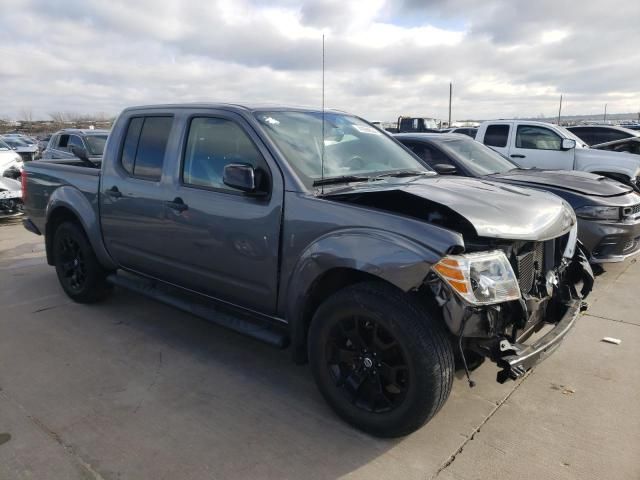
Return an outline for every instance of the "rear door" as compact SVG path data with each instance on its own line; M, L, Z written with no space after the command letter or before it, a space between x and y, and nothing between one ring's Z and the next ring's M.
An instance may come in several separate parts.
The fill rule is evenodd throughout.
M209 110L204 113L196 111L186 114L179 150L181 154L172 176L171 201L181 207L167 206L167 226L161 235L166 246L167 274L172 282L223 300L249 307L263 313L272 314L276 311L280 232L284 188L282 178L277 166L260 139L245 120L235 113ZM222 183L224 166L230 163L242 163L252 165L258 171L268 195L258 196L244 193Z
M167 251L171 249L171 244L167 244L166 230L167 226L165 202L171 196L162 182L163 168L167 154L167 147L174 119L172 114L154 114L147 115L136 115L129 118L123 132L118 137L123 139L116 158L112 161L105 164L101 181L100 199L102 232L107 249L117 263L122 266L158 278L163 278L167 270L165 259Z
M522 166L539 168L544 169L555 169L572 170L574 166L574 149L562 150L562 137L551 129L542 125L524 124L516 124L515 128L515 132L511 132L510 140L509 157L516 163Z
M509 139L511 128L511 123L503 123L497 124L493 124L487 125L482 142L486 145L492 148L498 152L506 156L508 155L509 147Z

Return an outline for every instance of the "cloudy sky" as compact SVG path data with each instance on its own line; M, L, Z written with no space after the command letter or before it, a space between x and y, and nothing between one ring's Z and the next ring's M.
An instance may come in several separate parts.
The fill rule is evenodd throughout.
M372 120L390 120L403 113L447 118L448 82L454 82L453 119L555 115L560 93L564 93L566 114L600 113L607 102L609 112L638 112L640 106L640 0L538 0L532 1L510 0L199 0L0 0L0 117L19 118L22 110L31 110L34 117L46 119L51 111L115 114L126 105L166 102L205 101L273 102L303 105L321 105L321 37L326 34L326 106L351 111Z

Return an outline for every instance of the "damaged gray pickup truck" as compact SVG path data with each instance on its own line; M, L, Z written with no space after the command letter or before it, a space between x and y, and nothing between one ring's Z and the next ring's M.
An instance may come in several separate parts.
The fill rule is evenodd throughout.
M481 180L438 176L395 140L359 118L341 112L278 107L251 107L223 104L130 107L119 116L109 136L100 169L92 167L83 149L75 149L78 165L30 162L23 179L27 229L45 236L47 258L66 293L78 303L103 299L113 285L127 288L280 347L291 346L295 361L308 361L322 395L341 417L362 430L381 436L401 436L420 428L442 407L450 392L456 363L466 370L485 357L499 366L498 381L516 378L554 350L572 327L593 284L593 276L576 236L576 216L566 203L552 194Z

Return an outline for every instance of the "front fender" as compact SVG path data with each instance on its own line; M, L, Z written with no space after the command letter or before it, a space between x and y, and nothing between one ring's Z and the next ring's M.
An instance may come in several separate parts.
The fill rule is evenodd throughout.
M65 209L72 212L81 225L100 263L107 269L115 269L117 265L113 261L105 248L102 238L98 213L98 197L96 193L89 201L86 195L76 188L71 186L61 186L53 191L47 202L45 213L47 225L59 209ZM48 245L51 240L47 240Z
M288 281L286 311L286 318L290 327L291 338L294 349L304 346L307 325L306 324L305 308L315 282L329 272L336 269L347 269L372 275L390 283L404 291L408 291L420 287L429 270L446 253L427 247L399 234L382 230L367 228L347 228L328 233L311 243L301 254ZM462 238L459 234L453 234L451 247L464 245Z

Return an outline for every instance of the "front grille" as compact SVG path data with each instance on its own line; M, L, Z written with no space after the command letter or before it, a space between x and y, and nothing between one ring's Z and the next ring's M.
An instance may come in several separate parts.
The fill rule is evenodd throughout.
M19 154L22 158L24 162L31 161L33 160L33 154L29 152L19 152Z
M632 206L623 208L623 212L624 216L631 216L640 213L640 204L639 204Z
M523 294L528 294L532 292L536 278L540 275L544 265L544 242L527 242L519 251L516 255L515 259L516 275L517 275L520 289Z

